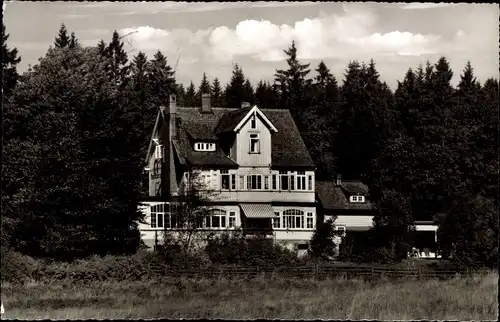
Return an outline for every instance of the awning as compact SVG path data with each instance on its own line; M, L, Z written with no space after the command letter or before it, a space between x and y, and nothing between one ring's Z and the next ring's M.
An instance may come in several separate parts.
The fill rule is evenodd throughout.
M274 213L272 206L269 204L240 204L240 206L243 212L247 218L275 218L276 216Z

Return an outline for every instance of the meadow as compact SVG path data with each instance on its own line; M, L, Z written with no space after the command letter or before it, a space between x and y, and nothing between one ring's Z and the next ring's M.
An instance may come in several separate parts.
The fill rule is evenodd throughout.
M87 281L61 280L50 283L32 282L21 284L5 282L1 286L1 297L6 311L1 319L133 319L168 318L253 319L258 318L275 319L320 319L435 320L496 320L498 316L498 272L492 272L486 275L464 276L446 280L410 280L406 279L390 280L382 278L371 280L356 278L336 278L321 280L274 277L234 278L159 278L142 281Z

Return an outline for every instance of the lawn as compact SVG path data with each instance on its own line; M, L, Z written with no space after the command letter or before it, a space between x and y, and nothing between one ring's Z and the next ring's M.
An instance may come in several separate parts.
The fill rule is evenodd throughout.
M91 282L80 284L61 282L54 284L43 284L33 283L24 285L2 284L1 289L5 313L1 319L54 319L169 318L275 319L347 319L408 320L413 319L436 320L495 320L498 316L498 273L492 273L486 276L476 276L457 278L450 280L402 280L396 281L380 280L369 282L358 279L336 279L319 281L276 278L231 279L191 279L179 278L152 282Z

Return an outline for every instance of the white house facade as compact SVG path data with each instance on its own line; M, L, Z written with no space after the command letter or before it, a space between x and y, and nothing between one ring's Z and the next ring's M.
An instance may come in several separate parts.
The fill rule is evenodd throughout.
M187 182L194 171L205 190L210 191L209 215L196 227L200 230L214 232L241 228L246 236L262 235L293 248L303 244L308 244L316 227L317 217L316 210L315 167L291 115L288 110L272 109L261 110L256 106L237 109L210 107L210 96L202 95L202 108L177 106L175 96L171 95L168 108L161 107L156 120L146 159L149 182L149 196L142 201L141 210L145 215L145 222L139 224L142 240L150 248L162 243L163 231L179 229L172 206L182 193L179 189Z

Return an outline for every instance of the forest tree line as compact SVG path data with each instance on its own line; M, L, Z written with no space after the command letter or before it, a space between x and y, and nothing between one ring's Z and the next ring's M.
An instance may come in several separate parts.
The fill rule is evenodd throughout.
M463 68L457 87L451 86L452 71L446 58L409 68L394 92L381 79L374 60L366 63L351 60L341 80L337 80L323 60L316 67L299 62L295 43L285 50L288 68L276 71L272 82L262 80L254 87L238 64L234 65L230 82L225 86L216 78L210 81L204 72L199 86L191 82L185 87L175 80L175 71L159 49L150 59L142 51L130 58L123 48L123 37L115 31L109 43L102 40L94 47L81 47L75 34L62 25L51 47L36 65L19 75L16 68L21 59L16 48L10 49L7 43L8 37L4 25L2 31L4 142L2 176L2 243L29 255L56 258L80 257L95 254L133 252L137 245L137 221L143 217L137 209L141 196L141 179L146 149L159 106L166 103L169 93L176 93L180 106L201 106L201 93L210 93L212 106L239 108L244 101L263 108L289 109L317 167L316 180L333 180L338 173L344 178L361 180L370 187L370 198L378 210L374 220L377 237L374 247L383 248L397 260L403 259L410 244L415 220L433 220L440 225L439 233L440 247L444 255L467 265L495 265L498 257L498 79L489 78L481 84L476 78L470 62Z

